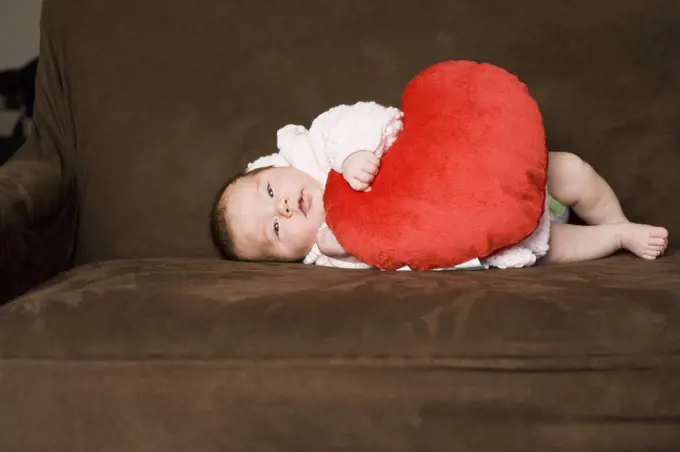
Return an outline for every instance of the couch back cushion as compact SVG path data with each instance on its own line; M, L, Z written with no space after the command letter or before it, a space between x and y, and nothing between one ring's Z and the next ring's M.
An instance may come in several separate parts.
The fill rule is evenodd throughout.
M73 121L74 147L61 150L65 163L76 172L80 191L80 227L77 259L80 263L112 258L216 256L209 237L208 218L213 196L221 183L259 155L275 151L276 130L287 123L308 124L317 114L336 104L370 100L398 106L403 87L414 74L433 63L449 59L468 59L495 63L518 75L528 86L544 114L550 150L572 150L590 161L613 184L630 216L636 220L661 223L680 230L680 210L671 208L680 192L679 158L680 61L675 54L680 39L680 9L676 3L623 0L615 2L526 0L522 2L459 0L409 2L348 0L343 2L311 0L210 1L172 2L157 0L46 0L44 10L43 38L60 58L64 98Z

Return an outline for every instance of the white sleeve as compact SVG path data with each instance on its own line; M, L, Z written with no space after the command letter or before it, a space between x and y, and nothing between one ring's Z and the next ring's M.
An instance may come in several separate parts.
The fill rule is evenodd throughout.
M327 176L331 169L330 165L324 155L317 155L310 146L309 135L309 131L302 126L293 124L289 124L281 128L277 131L277 146L279 150L279 154L292 166L306 173L316 179L322 184L325 184Z
M342 105L334 107L318 116L313 122L309 130L309 137L311 146L318 159L325 158L331 168L341 173L343 164L346 158L356 152L365 150L374 152L380 158L394 142L403 128L403 114L399 109L392 107L385 107L374 102L359 102L353 105Z

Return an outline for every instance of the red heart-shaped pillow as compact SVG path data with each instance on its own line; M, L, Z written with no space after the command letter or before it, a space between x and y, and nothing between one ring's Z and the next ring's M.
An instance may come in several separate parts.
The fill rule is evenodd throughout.
M547 152L542 118L538 107L525 85L513 75L496 66L468 61L448 61L431 66L412 79L402 95L403 131L383 158L370 192L355 192L339 173L333 172L329 175L324 196L327 223L345 250L363 262L382 269L393 270L405 266L418 270L451 267L475 258L482 258L521 241L535 229L543 212L547 172Z

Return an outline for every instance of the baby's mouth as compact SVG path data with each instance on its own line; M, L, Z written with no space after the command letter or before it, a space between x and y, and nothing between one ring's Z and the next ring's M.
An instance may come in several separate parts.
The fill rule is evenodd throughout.
M305 217L306 218L307 217L308 209L307 203L305 199L304 193L302 192L298 200L298 207Z

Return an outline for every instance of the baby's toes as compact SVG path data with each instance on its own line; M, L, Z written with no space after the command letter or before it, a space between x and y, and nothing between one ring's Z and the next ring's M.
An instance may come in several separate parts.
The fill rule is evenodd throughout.
M662 240L663 241L668 239L668 232L666 228L660 227L652 227L649 232L650 239L658 240Z
M645 249L641 257L648 260L653 260L657 258L661 253L661 249L656 247L651 246L646 249Z
M657 237L650 235L648 244L653 247L661 247L665 246L666 242L667 241L663 238Z

